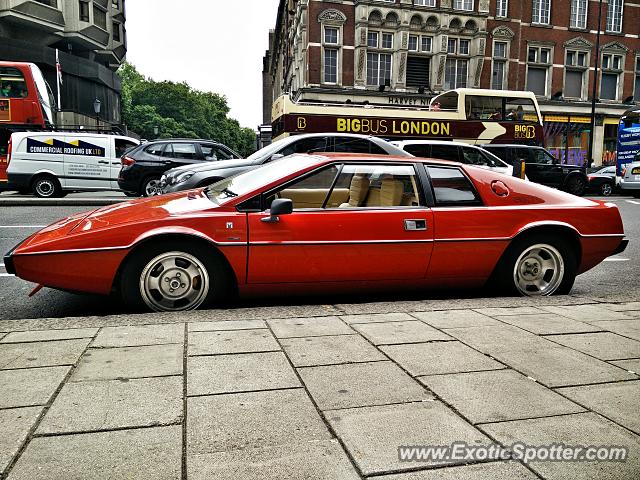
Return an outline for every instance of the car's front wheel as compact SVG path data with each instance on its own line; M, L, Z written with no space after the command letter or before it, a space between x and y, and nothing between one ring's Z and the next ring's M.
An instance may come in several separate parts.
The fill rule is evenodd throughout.
M154 196L162 194L159 177L149 177L144 180L142 185L141 192L144 197Z
M568 242L561 238L548 238L551 236L535 234L515 240L505 253L496 272L496 279L504 292L526 296L548 296L554 294L567 294L571 289L575 280L577 267L576 257Z
M610 196L613 192L613 185L608 182L604 182L600 187L600 192L602 196Z
M40 198L59 198L63 196L62 188L59 181L54 177L50 175L41 175L34 180L32 186L32 191L34 195Z
M209 249L199 244L184 244L160 243L134 252L123 268L120 285L121 298L125 303L136 308L146 308L155 311L180 311L193 310L199 307L221 301L229 296L231 282L228 269L220 257Z

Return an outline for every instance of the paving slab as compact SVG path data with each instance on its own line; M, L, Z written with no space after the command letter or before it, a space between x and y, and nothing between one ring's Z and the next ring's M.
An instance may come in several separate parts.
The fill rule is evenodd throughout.
M359 335L340 335L336 336L326 336L283 339L280 344L295 367L339 364L387 360L384 355Z
M599 327L603 330L607 330L632 339L640 341L640 319L636 319L634 320L624 320L604 321L590 322L595 326Z
M271 352L269 353L258 353L196 357L189 357L188 362L188 379L187 383L188 395L204 395L248 391L268 390L284 388L302 387L293 369L282 352Z
M493 422L581 412L586 410L554 392L512 370L492 371L419 377L420 381L474 424L486 422Z
M614 303L605 303L599 304L600 307L609 309L610 310L619 312L632 311L640 311L640 302L636 302Z
M514 461L508 462L496 462L471 465L454 466L429 470L425 470L381 477L380 480L490 480L536 480L538 477L521 464Z
M378 362L300 368L298 371L310 394L320 409L325 410L427 400L435 398L430 393L393 363L387 362Z
M550 349L538 350L531 350L525 349L499 352L495 353L495 357L502 362L549 387L574 386L578 385L634 379L639 377L622 369L574 350L564 347Z
M425 342L431 341L452 340L451 337L418 320L411 321L361 324L354 324L353 327L375 345L382 345Z
M625 360L615 361L609 362L615 365L628 371L635 373L640 374L640 359L633 359L631 360Z
M462 310L453 310L426 312L416 312L412 315L434 327L443 329L452 328L460 328L476 326L501 325L500 323L488 316L469 309Z
M488 316L523 315L533 315L537 314L546 313L545 311L537 307L527 306L521 307L493 307L479 308L473 309L480 313Z
M205 322L193 322L188 324L188 328L190 332L203 331L215 331L234 330L257 329L266 328L266 323L261 320L239 320L235 321L227 321Z
M545 479L600 480L637 480L640 469L640 438L619 426L593 413L588 412L579 414L480 425L480 428L507 446L518 442L536 446L559 444L571 446L623 446L629 449L627 460L623 462L567 462L533 461L528 465Z
M88 479L96 480L124 479L131 480L177 480L181 478L181 442L182 438L180 426L150 428L34 438L16 464L8 478L14 480Z
M610 332L604 332L600 333L576 334L554 336L549 339L560 344L593 356L603 360L614 360L623 359L640 358L640 341L632 340Z
M455 442L464 442L475 445L482 444L488 445L491 441L482 433L463 420L438 400L416 403L358 408L330 411L327 416L328 421L342 441L364 475L390 473L415 469L422 466L429 466L451 464L460 462L447 460L406 462L399 460L397 447L407 445L449 445Z
M556 390L560 393L619 424L635 432L640 435L640 381L632 381L575 387L563 388Z
M457 341L437 342L381 346L380 349L385 352L388 356L413 376L442 374L473 371L501 369L506 367L485 355Z
M573 305L571 306L545 306L541 308L549 312L564 316L576 320L584 322L614 320L632 319L633 317L621 312L616 312L598 305Z
M558 345L544 338L510 325L504 325L497 326L488 326L446 329L447 334L484 353L489 353L493 355L496 352L514 350L519 350L525 347L531 349L546 349L559 347Z
M304 337L313 336L354 334L353 330L335 315L328 317L296 318L267 320L267 322L271 328L275 336L279 338Z
M1 343L12 343L35 342L58 340L80 339L85 338L92 338L98 332L98 328L86 328L82 329L45 330L39 330L19 332L12 332L5 336L0 342Z
M100 380L107 380L125 378L135 378L179 375L183 374L183 345L156 345L152 346L130 347L106 349L91 349L83 356L69 381Z
M272 446L316 440L326 440L332 437L304 390L296 389L195 397L188 398L187 415L187 452L190 457L194 455L256 447Z
M182 418L183 402L183 377L150 378L101 381L69 382L63 387L37 430L36 434L48 434L104 430L121 428L165 425L180 422Z
M189 335L188 344L188 355L208 355L238 353L261 352L277 351L280 350L279 344L268 329L255 329L251 330L221 331L191 332Z
M253 448L189 456L187 461L188 469L188 479L193 480L315 480L359 480L359 476L336 439L332 440L315 441L284 445L270 448Z
M399 313L362 314L358 315L346 315L338 317L349 324L360 323L370 323L387 322L402 321L413 320L414 318L407 313L397 312Z
M25 407L0 410L0 424L1 428L0 441L0 476L5 471L9 464L15 456L26 439L30 430L36 422L44 407Z
M121 347L151 345L166 344L182 344L184 341L184 324L153 325L110 327L106 327L102 328L91 347Z
M70 371L70 367L64 366L58 367L49 367L28 369L6 370L0 371L0 408L9 408L26 406L43 405L47 403Z
M0 344L0 369L31 368L36 367L66 365L74 365L78 360L89 343L92 339L78 339L76 340L67 340L43 342L4 344Z
M571 333L596 332L602 329L592 325L555 314L549 313L543 313L532 315L521 315L495 316L496 319L501 321L528 331L532 333L543 335Z

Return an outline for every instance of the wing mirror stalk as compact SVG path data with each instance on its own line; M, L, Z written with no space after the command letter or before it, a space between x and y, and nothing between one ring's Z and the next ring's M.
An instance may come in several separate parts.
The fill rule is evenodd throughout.
M279 222L279 215L284 215L293 213L293 203L291 199L275 199L272 203L269 212L270 216L268 217L261 218L261 221L265 223L275 223Z

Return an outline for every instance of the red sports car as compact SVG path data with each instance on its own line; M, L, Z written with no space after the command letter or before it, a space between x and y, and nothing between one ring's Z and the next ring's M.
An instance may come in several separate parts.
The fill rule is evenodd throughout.
M122 203L66 218L32 235L5 256L6 270L28 281L63 290L120 295L125 302L159 311L186 310L217 303L234 294L310 293L401 288L478 287L488 283L505 291L525 295L547 295L570 292L576 275L589 270L609 256L623 251L627 244L619 211L613 204L588 200L481 168L436 160L352 154L291 156L228 179L207 188Z

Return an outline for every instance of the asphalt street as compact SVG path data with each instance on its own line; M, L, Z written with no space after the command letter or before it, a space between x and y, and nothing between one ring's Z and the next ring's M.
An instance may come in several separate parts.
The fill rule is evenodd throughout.
M91 295L78 295L45 288L33 297L27 297L34 285L9 275L2 264L0 268L0 319L18 319L98 315L128 313L122 305L110 298ZM577 278L572 294L597 299L623 301L635 298L640 260L640 202L630 197L613 197L606 200L617 203L622 215L627 237L631 240L627 249L623 254L610 258L599 266ZM46 206L1 206L0 211L0 252L5 253L22 240L39 229L65 216L96 208L83 206ZM239 301L238 306L275 305L316 305L357 302L441 298L472 298L481 294L476 291L444 292L414 292L399 296L395 294L386 298L376 297L357 297L281 298L265 300Z

